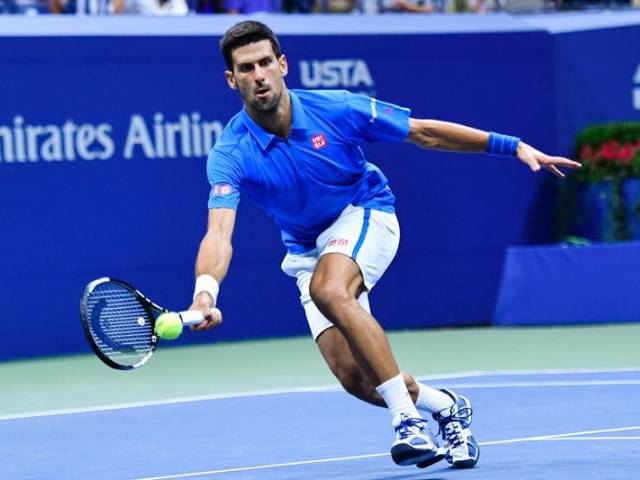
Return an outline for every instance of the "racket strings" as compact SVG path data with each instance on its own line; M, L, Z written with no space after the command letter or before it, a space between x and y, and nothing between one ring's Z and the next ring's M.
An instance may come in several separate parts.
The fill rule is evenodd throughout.
M114 283L106 283L97 286L92 292L87 302L87 310L91 334L101 351L107 356L121 365L135 365L143 361L153 351L153 322L148 312L142 305L134 293Z

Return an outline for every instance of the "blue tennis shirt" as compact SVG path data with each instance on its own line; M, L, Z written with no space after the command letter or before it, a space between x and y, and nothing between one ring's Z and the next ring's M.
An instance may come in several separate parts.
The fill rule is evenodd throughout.
M382 172L374 165L366 161L361 144L378 141L402 141L408 136L410 110L365 96L342 91L289 90L292 112L292 124L288 139L282 138L263 130L243 109L229 121L208 157L207 172L211 190L208 204L209 208L237 208L241 191L263 208L280 226L283 242L290 253L302 253L315 248L316 239L339 215L349 204L390 212L394 211L394 197Z

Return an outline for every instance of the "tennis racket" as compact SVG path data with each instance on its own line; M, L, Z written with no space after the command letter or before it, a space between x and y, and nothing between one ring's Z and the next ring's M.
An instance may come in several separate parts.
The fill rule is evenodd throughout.
M154 303L132 286L120 280L104 277L90 282L86 287L81 302L81 321L85 335L94 352L106 365L119 370L128 370L140 367L150 359L159 341L155 331L156 320L160 315L169 311ZM184 325L192 325L202 322L204 317L201 311L185 311L178 313Z

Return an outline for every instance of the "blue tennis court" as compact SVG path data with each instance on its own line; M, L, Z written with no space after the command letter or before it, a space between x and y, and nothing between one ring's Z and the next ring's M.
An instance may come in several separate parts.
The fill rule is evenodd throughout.
M5 459L3 478L22 479L212 479L359 479L375 480L398 479L510 479L589 478L634 479L640 445L640 412L636 407L640 392L640 369L627 370L476 373L429 380L432 385L451 387L471 398L475 409L473 429L482 446L481 460L474 470L452 471L443 462L424 470L395 466L387 454L392 436L387 412L355 400L337 388L322 387L296 391L278 391L109 406L83 411L64 411L5 416L0 423L0 456Z

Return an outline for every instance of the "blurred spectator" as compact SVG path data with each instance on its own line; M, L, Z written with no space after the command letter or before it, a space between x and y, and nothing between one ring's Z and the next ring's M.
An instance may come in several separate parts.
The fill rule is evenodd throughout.
M286 13L312 13L316 6L316 0L282 0L282 10Z
M357 6L357 0L326 0L326 8L327 12L332 13L349 13L353 11Z
M278 12L280 11L280 2L275 0L223 0L224 8L224 12L232 14L242 14Z
M72 14L76 13L76 0L50 0L49 5L49 12L56 14Z
M155 16L180 16L189 14L189 9L186 0L114 0L112 5L114 14L131 14Z
M205 14L222 13L224 12L221 0L190 0L189 3L190 10L191 10L199 14Z
M382 12L399 12L422 13L431 13L437 10L431 0L382 0Z
M458 13L464 12L487 13L490 9L488 0L455 0L452 2L453 10L451 11Z
M502 3L512 0L446 0L441 10L451 13L461 13L465 12L484 13L491 11L498 11L503 10ZM541 0L522 0L527 2L534 1L543 1Z
M0 0L0 13L12 14L35 15L49 12L47 0Z

